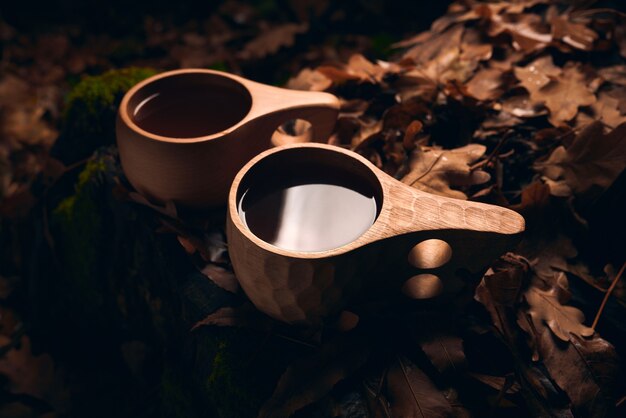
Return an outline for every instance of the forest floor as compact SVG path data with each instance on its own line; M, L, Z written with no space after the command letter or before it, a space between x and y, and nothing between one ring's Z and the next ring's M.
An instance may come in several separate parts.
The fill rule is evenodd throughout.
M196 19L146 17L131 31L90 31L88 26L65 23L26 32L1 19L2 59L0 66L0 372L0 417L70 416L78 394L66 382L71 372L42 346L33 352L29 328L29 283L25 278L33 238L24 234L50 188L67 173L84 169L97 147L88 143L85 153L72 155L71 106L84 82L113 69L131 67L165 70L186 67L211 68L294 89L332 92L341 99L341 114L328 143L356 151L388 174L420 190L444 196L495 204L516 210L526 218L526 234L518 247L495 262L484 277L471 278L461 292L446 296L448 305L420 305L416 310L364 316L354 332L313 338L319 350L293 363L261 408L260 417L291 416L311 404L323 402L334 416L352 416L332 393L345 378L357 383L368 415L376 417L523 416L584 417L625 416L626 394L620 360L626 357L626 285L622 277L626 263L626 31L624 12L595 5L586 8L549 0L506 2L461 1L424 14L413 27L399 15L417 10L388 10L382 5L344 9L329 2L266 2L264 7L228 0ZM241 295L226 255L215 258L215 244L166 207L158 208L125 189L123 198L155 208L153 217L174 220L179 229L164 221L202 272L221 287ZM222 307L198 323L197 327L269 325L246 305ZM375 26L376 15L388 12L400 22L397 27ZM306 136L308 131L299 122L282 128L289 135ZM112 140L96 130L105 140L97 145L111 146ZM85 123L111 123L96 118Z

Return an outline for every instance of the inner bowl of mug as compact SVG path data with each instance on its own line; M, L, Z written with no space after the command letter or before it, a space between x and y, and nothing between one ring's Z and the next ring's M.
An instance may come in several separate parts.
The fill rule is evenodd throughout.
M129 100L126 111L131 121L141 129L155 135L171 138L197 138L219 133L241 121L250 111L252 100L250 93L242 84L231 78L217 74L205 72L184 72L168 75L148 82L138 89Z
M258 238L273 246L286 250L301 252L318 252L332 250L353 242L365 233L376 221L383 204L383 190L379 180L370 168L357 159L331 149L312 147L293 147L274 152L257 161L242 178L238 186L236 195L238 215L245 226Z

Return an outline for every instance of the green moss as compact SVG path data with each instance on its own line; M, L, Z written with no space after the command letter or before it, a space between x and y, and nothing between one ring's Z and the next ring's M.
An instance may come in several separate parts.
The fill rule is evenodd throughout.
M269 338L263 333L257 333L242 329L229 329L219 330L208 328L212 349L207 351L205 355L212 359L210 370L205 382L206 394L218 412L218 416L226 418L251 417L257 416L259 408L271 395L278 379L287 366L299 353L293 346L273 338Z
M97 76L86 76L75 86L68 96L64 116L64 122L62 134L56 144L53 153L66 162L72 162L89 156L99 147L113 144L115 140L115 120L117 109L124 94L133 86L142 80L154 74L155 70L144 68L128 68L117 70L112 70Z
M102 302L100 288L97 282L98 249L100 245L99 241L103 233L103 221L98 203L98 199L94 197L96 188L102 183L102 177L107 168L105 160L101 157L88 162L80 174L76 185L74 194L62 200L52 212L52 223L60 232L59 247L58 251L65 270L64 283L67 287L67 294L87 312L96 312Z

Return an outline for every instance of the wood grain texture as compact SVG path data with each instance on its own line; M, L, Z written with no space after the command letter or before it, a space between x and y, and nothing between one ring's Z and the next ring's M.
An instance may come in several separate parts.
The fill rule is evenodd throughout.
M420 191L403 184L381 171L365 159L353 152L329 145L309 143L285 145L263 152L245 165L235 178L229 194L227 224L229 252L236 274L245 292L258 308L274 318L290 323L318 324L325 318L338 313L367 288L385 287L400 290L404 281L420 273L433 273L444 279L454 276L458 269L466 269L473 272L479 271L517 242L525 226L524 218L513 211L497 206L448 198ZM257 168L264 167L271 170L272 164L280 165L280 160L307 158L309 154L317 170L324 170L324 164L339 164L346 169L364 175L370 174L381 191L382 203L377 219L365 233L351 243L331 250L316 252L300 252L281 249L259 239L245 225L238 215L238 200L251 175L258 175ZM409 264L409 254L415 245L429 239L444 240L453 252L445 256L450 259L443 265L433 269L419 269ZM392 270L393 275L383 273Z
M238 170L254 156L262 151L272 147L271 136L278 126L291 119L304 119L312 124L313 141L324 141L332 131L338 114L339 100L329 93L287 90L258 83L230 74L217 71L200 69L185 69L163 73L147 79L135 86L127 92L120 105L116 125L116 136L122 165L127 178L138 191L153 200L161 202L172 201L181 207L199 209L225 204L231 182ZM242 95L244 104L248 95L249 108L244 117L232 126L220 132L197 138L174 138L160 136L143 130L132 119L131 114L138 105L163 82L176 83L179 77L196 77L202 82L226 87L232 90L232 94Z

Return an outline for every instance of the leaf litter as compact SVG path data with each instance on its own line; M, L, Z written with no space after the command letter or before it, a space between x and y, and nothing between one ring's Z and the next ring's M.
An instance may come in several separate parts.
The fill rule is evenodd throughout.
M330 53L316 68L302 68L286 82L288 88L333 92L342 102L338 123L328 142L358 152L387 173L420 190L461 199L473 199L507 206L525 215L529 231L515 250L495 261L483 277L468 278L470 285L457 294L447 296L447 305L414 306L394 298L380 302L386 309L365 310L351 331L339 333L330 325L308 341L315 350L285 371L258 416L289 416L333 394L342 381L357 381L368 401L370 416L462 417L504 414L509 409L520 415L607 417L625 395L617 349L589 325L569 285L602 295L613 277L606 274L624 261L576 247L590 237L586 216L593 216L595 200L607 194L626 166L625 97L626 71L617 54L625 55L624 30L618 15L603 11L581 15L557 1L484 2L473 0L454 3L427 31L395 44L395 54L385 62L357 52L343 61ZM46 164L49 148L57 136L56 120L64 91L52 87L66 72L74 74L102 64L94 52L72 50L62 35L41 40L38 51L55 50L55 54L40 52L44 70L25 76L6 74L0 81L2 131L8 140L0 144L0 208L3 214L29 210L34 203L26 197ZM172 51L156 67L205 66L226 60L236 71L242 63L258 61L293 47L311 28L307 23L260 24L256 39L226 29L226 5L209 25L216 32L203 37L191 31L181 34L148 18L146 25L149 43ZM162 232L173 233L200 271L224 290L241 294L227 256L227 245L221 231L206 223L189 222L171 203L161 207L129 191L126 198L148 208L159 220ZM48 391L58 377L50 357L31 357L27 338L20 351L6 347L2 365L19 354L30 371L19 376L9 366L0 370L15 391L41 398L62 412L67 403L68 393ZM236 307L221 307L193 327L230 326L267 330L277 325L246 303ZM507 360L492 358L501 368L487 367L471 345L486 338L490 345L479 349L496 350ZM236 23L244 25L252 20L255 11L237 6ZM471 403L463 393L480 384L484 398ZM23 380L38 370L45 376L38 382ZM229 43L237 41L241 47L237 53L229 52ZM596 53L609 57L599 62L592 57ZM418 326L428 318L431 326Z

